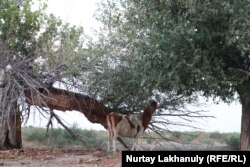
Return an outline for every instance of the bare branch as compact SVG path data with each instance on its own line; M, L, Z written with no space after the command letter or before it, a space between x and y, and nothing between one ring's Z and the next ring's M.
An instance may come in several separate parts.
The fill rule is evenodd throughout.
M70 130L71 129L67 127L61 120L58 116L58 115L55 114L53 110L50 110L51 116L55 118L59 124L63 126L64 129L68 131L68 132L71 136L76 138L80 141L85 144L87 144L84 140Z

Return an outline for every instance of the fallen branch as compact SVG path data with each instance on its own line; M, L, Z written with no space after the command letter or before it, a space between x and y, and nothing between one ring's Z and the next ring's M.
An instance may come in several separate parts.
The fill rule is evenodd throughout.
M55 114L53 110L50 110L51 116L52 117L54 117L61 126L63 126L64 129L68 131L68 132L71 136L76 138L83 143L83 144L88 145L85 141L73 132L72 133L71 129L66 126L61 120L57 114Z

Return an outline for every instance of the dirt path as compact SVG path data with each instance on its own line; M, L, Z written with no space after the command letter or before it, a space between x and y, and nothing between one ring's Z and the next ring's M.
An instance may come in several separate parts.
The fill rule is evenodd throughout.
M106 150L98 149L75 148L67 149L59 149L37 148L26 148L19 150L12 150L0 151L0 166L19 167L45 167L43 166L50 167L86 167L121 167L121 153L114 155L107 155Z

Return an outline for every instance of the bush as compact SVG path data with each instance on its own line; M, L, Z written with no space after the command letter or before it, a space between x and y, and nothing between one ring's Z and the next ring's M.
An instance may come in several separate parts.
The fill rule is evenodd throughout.
M228 135L228 136L225 140L226 144L232 148L232 149L239 150L240 146L240 134L236 133L235 133Z
M46 132L46 129L41 128L27 127L29 128L22 128L22 132L24 140L37 142L42 144L45 145L56 147L65 147L71 145L82 145L84 144L75 137L73 137L65 130L60 128L56 129L50 129L47 137L45 136ZM106 144L107 139L102 138L98 137L97 132L93 130L81 130L77 125L73 125L71 129L74 133L84 140L87 144L84 146L92 146L90 147L97 146L104 146L104 144Z
M181 135L180 140L185 143L189 143L195 139L199 134L198 132L185 132Z
M43 143L44 140L46 140L45 133L45 129L40 128L36 128L31 127L27 128L23 128L22 131L23 136L25 140L30 141L35 141Z
M182 133L177 131L173 131L175 132L172 132L172 137L173 135L174 139L179 140L182 135Z
M218 132L213 132L211 133L210 133L209 137L213 139L221 140L223 137L222 136L224 135Z

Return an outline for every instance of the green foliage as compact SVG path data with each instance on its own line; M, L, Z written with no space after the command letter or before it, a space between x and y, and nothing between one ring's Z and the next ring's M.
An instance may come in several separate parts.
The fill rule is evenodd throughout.
M232 148L236 150L239 150L240 146L240 134L236 133L232 133L232 134L227 135L225 139L226 144Z
M37 128L31 127L22 129L23 136L26 141L30 142L30 141L39 143L52 147L61 147L59 148L75 145L83 145L87 147L103 147L106 145L107 137L102 135L98 131L88 130L83 130L75 126L74 125L71 129L72 131L85 141L86 141L86 145L85 145L80 141L76 138L71 136L66 130L60 128L58 129L50 129L48 135L49 136L45 136L46 132L46 129L41 128Z
M177 131L174 131L172 134L172 136L176 139L177 139L181 138L182 133Z
M202 132L183 132L173 131L175 132L171 132L171 134L174 138L172 139L185 143L189 143L195 139L198 139L197 144L204 144L213 145L216 143L225 144L231 149L235 150L239 150L240 142L240 134L238 133L229 133L211 132L206 133Z
M166 109L173 97L191 97L197 92L201 92L205 97L213 96L217 96L225 101L229 101L233 99L236 91L240 94L248 89L250 62L249 56L250 52L249 38L250 30L250 17L249 10L250 4L248 0L239 1L233 0L222 2L218 0L200 1L191 0L193 1L178 0L164 1L158 0L154 1L148 0L139 1L129 0L122 0L118 1L112 0L103 3L99 11L98 19L104 23L104 30L105 36L100 36L100 41L96 46L102 57L99 68L91 79L92 84L91 92L99 97L112 101L116 104L121 101L129 107L133 102L137 104L157 95L159 101L168 104L162 104ZM182 103L191 99L176 98L172 102ZM163 92L167 98L162 97Z
M87 145L83 145L79 140L75 138L70 136L64 129L54 129L50 130L48 137L45 137L45 129L41 128L27 127L22 129L23 139L27 142L32 142L44 145L44 146L55 147L63 148L68 147L79 145L87 147L97 147L105 149L107 148L108 135L107 131L84 130L79 128L76 124L71 127L71 129L74 133L80 136L83 140L87 142ZM172 140L177 141L181 143L186 144L190 143L196 139L197 139L197 144L205 144L213 146L216 146L216 143L220 145L227 145L230 149L237 150L239 149L240 135L239 133L230 133L208 132L209 133L201 132L184 132L175 131L171 132L165 132L164 135L168 138ZM159 137L154 132L150 132L149 135L142 139L142 143L152 144L153 140ZM122 138L126 144L131 147L133 143L133 139L129 138ZM165 141L158 140L160 143Z
M11 62L20 61L24 59L33 57L34 59L40 56L48 60L46 68L47 71L52 71L59 68L63 65L67 67L61 75L65 77L70 75L76 71L78 72L77 66L81 66L86 58L84 50L83 51L84 35L83 28L70 25L69 23L64 23L52 14L47 14L46 9L47 5L41 1L34 2L27 0L22 1L21 5L19 0L0 0L0 41L7 45L12 54L8 55ZM32 64L36 70L40 70L36 63Z
M223 136L224 135L218 132L213 132L209 134L209 137L215 139L221 139Z
M23 135L25 140L30 141L36 141L40 143L40 142L43 143L44 143L45 139L46 141L45 133L45 129L39 128L34 128L30 127L28 128L23 128L22 131Z
M188 133L184 132L179 132L180 135L175 136L178 137L179 137L179 141L183 142L184 143L189 143L195 139L199 134L198 132L186 132ZM178 134L178 132L175 132L175 134Z
M40 20L39 20L42 14L42 12L41 11L37 11L33 12L31 9L31 5L30 5L29 1L24 1L23 5L22 6L18 6L18 0L1 0L0 3L0 18L1 22L0 27L0 36L2 40L8 44L12 50L18 52L22 55L27 55L35 51L36 44L35 40L35 36L40 29L41 23L40 25Z

